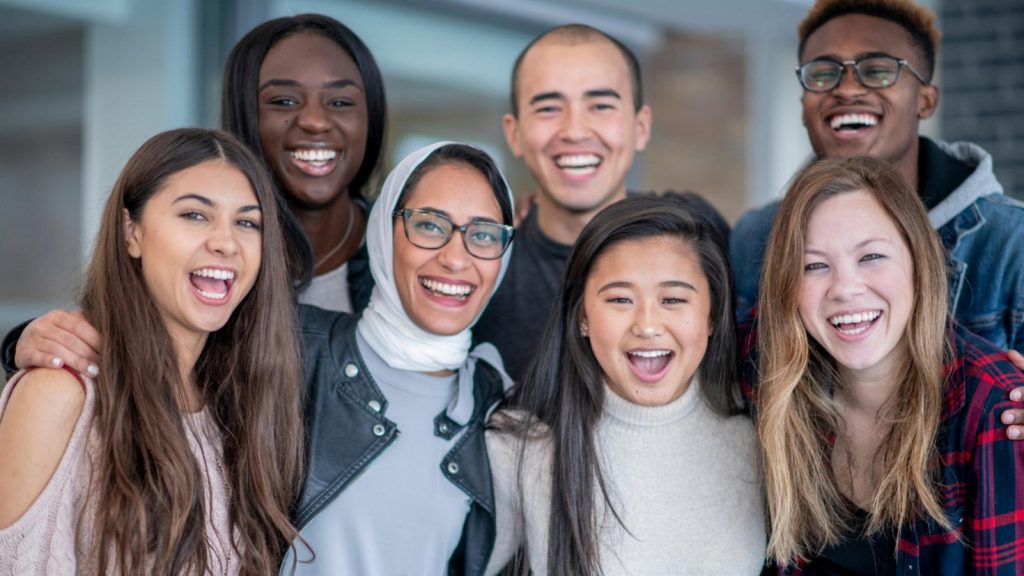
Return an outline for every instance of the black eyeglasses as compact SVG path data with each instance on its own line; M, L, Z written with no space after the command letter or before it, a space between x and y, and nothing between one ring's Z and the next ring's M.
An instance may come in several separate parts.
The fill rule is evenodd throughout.
M869 88L886 88L898 82L900 69L906 67L923 85L928 85L927 81L907 60L885 55L876 55L862 58L855 61L840 61L829 58L816 59L796 67L796 72L802 86L806 90L812 92L828 92L836 88L841 82L847 66L852 66L857 80L862 85Z
M415 246L426 249L439 249L446 245L456 231L461 232L464 246L469 254L475 257L488 260L500 258L508 248L514 236L514 226L494 222L476 221L457 226L446 216L429 210L404 208L393 212L394 217L402 216L406 238Z

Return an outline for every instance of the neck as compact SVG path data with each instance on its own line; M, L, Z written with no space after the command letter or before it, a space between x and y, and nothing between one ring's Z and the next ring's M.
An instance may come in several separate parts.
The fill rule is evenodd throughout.
M574 244L582 230L599 211L609 205L626 197L626 192L625 187L601 205L586 211L573 211L556 202L547 194L542 192L537 195L537 215L539 228L546 237L556 242L566 245Z
M295 206L291 207L311 245L315 267L314 274L319 275L334 270L346 262L358 249L362 240L365 220L360 209L347 193L343 193L329 206L321 208L307 208Z
M920 151L920 138L915 138L909 151L900 159L895 164L899 171L909 184L916 190L920 192L920 185L918 168Z
M181 387L179 398L182 403L181 410L187 412L197 412L203 408L203 400L195 383L193 376L196 362L203 349L209 334L203 334L197 337L187 339L179 337L175 338L172 333L177 360Z
M892 374L852 373L847 371L842 375L847 384L836 392L837 399L839 400L842 412L856 412L877 419L882 419L884 409L900 384Z

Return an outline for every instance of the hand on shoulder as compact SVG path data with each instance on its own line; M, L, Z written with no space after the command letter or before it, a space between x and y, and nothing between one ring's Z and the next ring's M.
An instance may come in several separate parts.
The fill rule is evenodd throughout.
M66 369L34 369L12 379L8 386L13 386L0 415L0 529L8 527L24 514L40 495L60 463L84 408L86 392L82 383Z

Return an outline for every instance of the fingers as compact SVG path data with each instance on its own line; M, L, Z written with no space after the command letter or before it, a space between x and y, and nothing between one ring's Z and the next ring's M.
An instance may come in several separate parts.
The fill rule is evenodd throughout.
M59 367L65 365L77 371L95 376L98 372L99 352L102 339L98 332L88 323L80 312L57 311L52 311L30 323L25 329L18 341L15 354L15 363L20 368L35 366L46 366Z
M1010 409L1004 411L1000 417L1002 423L1007 425L1007 437L1016 440L1024 439L1024 410L1018 409Z
M1016 350L1010 349L1008 352L1008 356L1011 363L1019 369L1019 370L1024 371L1024 357L1021 353Z

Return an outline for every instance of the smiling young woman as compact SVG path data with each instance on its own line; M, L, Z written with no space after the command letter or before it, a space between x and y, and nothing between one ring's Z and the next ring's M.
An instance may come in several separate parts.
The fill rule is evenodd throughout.
M951 321L947 308L946 255L919 199L894 166L872 157L819 161L798 173L784 199L767 249L757 325L758 429L762 444L771 531L768 553L781 567L780 572L941 574L1020 573L1024 556L1024 512L1019 495L1024 491L1024 447L1007 438L998 416L1010 406L1007 393L1024 381L1002 351Z

